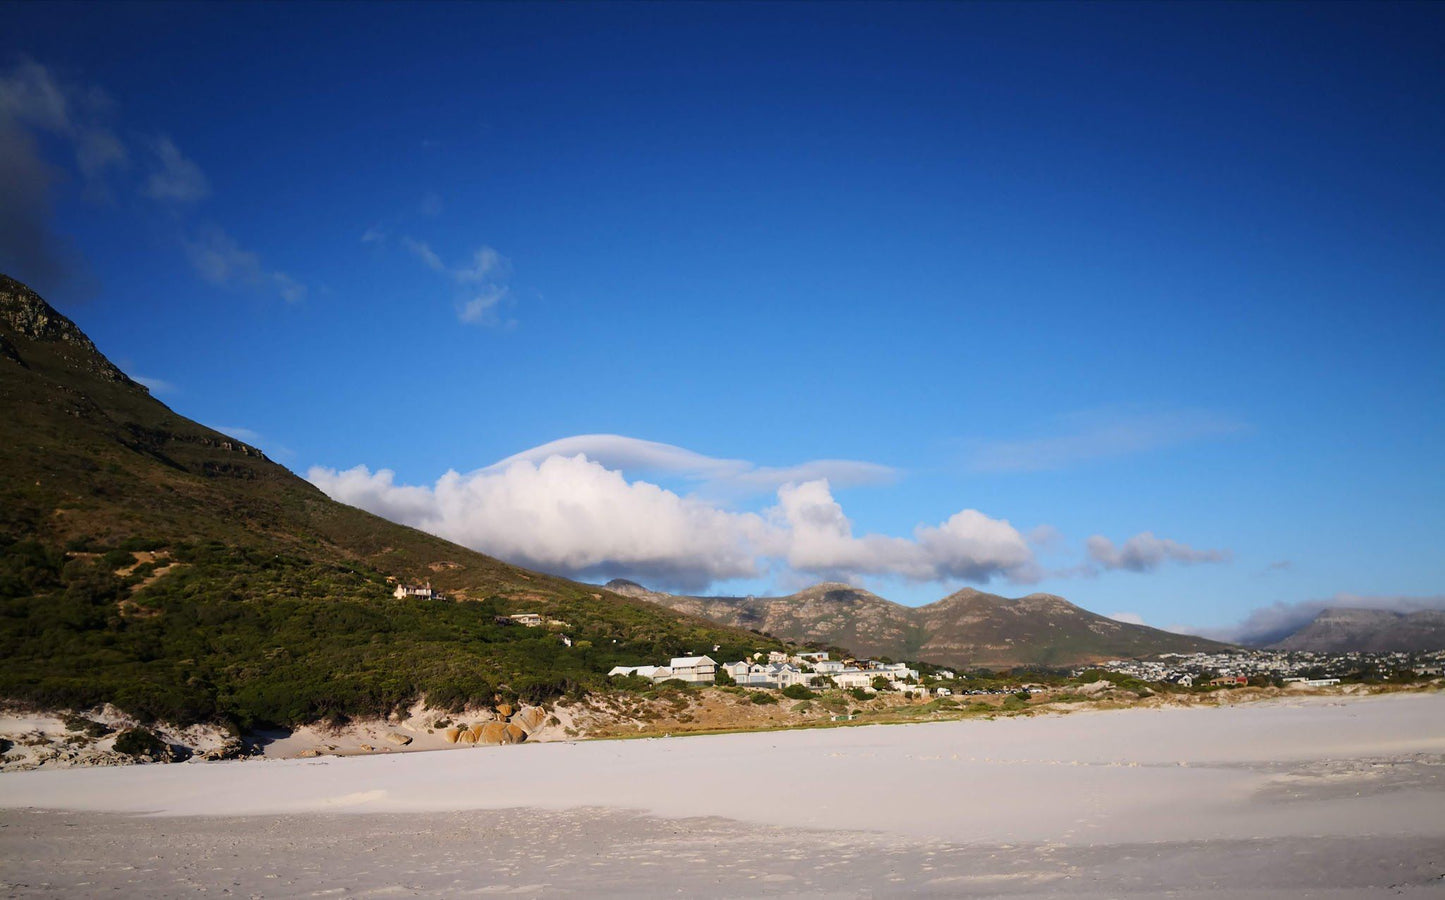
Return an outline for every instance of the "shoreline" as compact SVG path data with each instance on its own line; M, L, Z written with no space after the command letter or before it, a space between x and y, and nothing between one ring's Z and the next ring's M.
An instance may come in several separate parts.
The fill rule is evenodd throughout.
M709 742L668 739L554 742L500 755L420 753L29 771L0 776L0 884L10 896L55 896L113 890L169 896L201 890L285 896L320 892L616 896L893 895L1096 898L1138 896L1294 898L1435 895L1445 886L1445 693L1299 697L1242 705L1134 710L1134 715L1057 715L927 723L933 727L799 729L714 736Z
M1218 707L1209 713L1186 708L1147 710L1153 715L1012 717L932 723L933 727L795 729L713 736L711 741L650 740L553 742L503 756L419 753L28 771L3 775L0 809L25 808L162 815L281 815L308 812L437 812L528 807L555 809L588 806L638 810L666 817L704 815L805 827L831 827L834 811L865 801L896 812L872 818L879 828L924 836L934 827L961 826L976 837L977 828L952 813L933 788L958 788L1001 809L999 818L1017 839L1078 836L1073 825L1040 828L1030 816L1057 817L1058 796L1089 787L1093 804L1112 818L1153 797L1205 798L1246 794L1284 774L1335 759L1354 761L1317 778L1379 784L1371 759L1389 760L1395 770L1438 769L1422 757L1445 757L1445 693L1368 698L1298 698L1296 702ZM790 808L761 815L749 805L754 801ZM852 797L816 802L838 791L845 784ZM1211 836L1230 834L1222 821ZM1445 830L1445 802L1437 817ZM1137 836L1158 835L1153 826ZM1378 827L1394 827L1385 815Z
M1122 691L1064 703L1042 694L1038 703L1022 709L1002 709L979 700L972 708L935 710L921 717L919 700L857 710L855 719L831 720L817 708L809 718L783 711L783 704L762 709L712 690L686 696L688 706L679 707L661 699L613 708L614 698L593 699L547 707L515 743L547 744L814 731L881 725L941 724L952 722L1071 716L1077 714L1174 709L1211 709L1327 701L1349 702L1393 696L1441 693L1441 683L1404 686L1358 685L1313 689L1245 688L1198 694L1162 694L1140 699ZM149 726L167 741L193 755L185 763L241 759L341 758L494 748L496 744L457 742L444 732L454 722L506 720L488 708L453 714L428 709L418 702L406 714L385 719L361 719L339 728L313 723L285 732L260 732L238 738L213 725ZM140 723L109 706L84 713L11 709L0 712L0 735L20 747L0 759L0 779L15 772L98 766L177 764L133 759L112 751L116 732ZM105 724L110 733L89 740L66 724L68 720ZM709 726L709 717L723 720Z

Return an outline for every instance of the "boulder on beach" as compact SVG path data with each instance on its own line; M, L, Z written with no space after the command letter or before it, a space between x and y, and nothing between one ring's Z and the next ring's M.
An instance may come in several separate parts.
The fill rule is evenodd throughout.
M485 744L500 744L506 742L506 732L507 724L500 722L490 722L485 724L482 728L478 742Z
M384 736L388 742L398 746L404 746L409 745L412 741L412 737L396 732L391 732Z
M518 725L509 723L504 726L504 743L514 744L524 742L527 737L527 732Z
M459 731L459 741L464 744L473 745L478 742L478 737L475 731L471 729L463 729Z
M445 733L445 739L448 744L456 744L458 741L462 730L454 726L446 728Z
M513 709L511 705L504 703L497 706L497 713L503 718L509 718L513 713Z
M474 742L480 742L485 724L483 723L475 723L470 726L468 730L472 736Z
M536 731L546 721L547 715L546 711L540 707L534 706L529 706L523 708L511 717L511 722L519 726L529 735Z

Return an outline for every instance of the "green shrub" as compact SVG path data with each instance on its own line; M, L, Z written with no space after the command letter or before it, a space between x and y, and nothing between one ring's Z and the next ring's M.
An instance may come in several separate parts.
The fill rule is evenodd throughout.
M169 747L156 735L146 728L132 728L121 732L115 740L114 749L118 752L132 756L154 759L161 759L168 756Z
M864 701L871 699L871 695L864 689L860 687L856 687L848 689L847 693L857 700Z
M778 701L777 697L767 692L758 691L751 694L750 699L753 704L760 705L776 704Z
M66 716L65 725L68 731L83 733L89 737L98 738L106 736L114 732L114 729L101 723L76 715Z
M117 569L129 566L134 562L134 557L130 551L117 549L106 552L102 558L106 565L112 569Z
M794 684L782 689L781 694L786 698L798 700L804 700L812 698L812 691L803 685Z

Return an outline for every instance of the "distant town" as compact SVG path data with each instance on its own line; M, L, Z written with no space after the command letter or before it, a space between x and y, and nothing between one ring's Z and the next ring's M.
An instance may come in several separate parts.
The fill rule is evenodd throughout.
M838 688L871 694L883 690L938 697L965 694L999 693L1014 689L997 687L995 673L973 675L930 666L870 659L832 660L826 651L783 652L755 653L752 658L719 664L708 655L671 658L666 664L613 667L608 677L636 677L660 684L671 680L694 685L727 684L765 689L782 689L798 686L815 690ZM1115 660L1074 668L1067 675L1077 678L1089 672L1111 672L1144 682L1182 687L1277 686L1327 687L1347 680L1366 681L1411 680L1445 675L1445 650L1428 653L1382 652L1327 653L1307 651L1245 650L1209 653L1165 654L1146 660ZM1025 688L1038 672L1024 670L1011 673ZM989 686L969 687L970 681L988 680Z
M1308 651L1247 650L1213 653L1163 654L1148 660L1115 660L1085 668L1101 669L1134 677L1141 681L1189 686L1212 683L1267 684L1285 685L1295 683L1317 686L1338 683L1345 679L1374 680L1440 676L1445 668L1445 650L1426 653L1385 652L1341 652L1335 653ZM1085 670L1075 669L1074 675Z
M879 690L924 691L919 670L906 664L872 660L832 660L826 651L806 651L793 654L773 651L766 654L758 653L751 658L719 665L708 656L673 657L667 665L619 666L609 671L609 677L636 676L658 683L673 680L694 684L730 683L740 686L781 689L790 687L859 689L870 694ZM935 681L955 678L955 673L945 670L930 678ZM934 691L941 697L953 693L948 687L935 687Z

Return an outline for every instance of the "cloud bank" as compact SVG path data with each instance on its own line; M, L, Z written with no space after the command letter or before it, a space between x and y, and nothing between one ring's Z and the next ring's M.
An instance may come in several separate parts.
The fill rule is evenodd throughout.
M673 474L707 485L715 493L773 492L785 484L826 479L834 487L849 487L892 482L899 474L892 467L861 461L823 459L786 467L758 466L745 460L711 457L674 445L613 434L586 434L559 439L518 453L488 467L488 471L500 471L520 461L538 463L550 457L583 455L605 467L645 475Z
M1422 610L1445 609L1445 595L1408 596L1402 595L1365 595L1339 593L1330 598L1287 603L1279 603L1253 610L1239 623L1218 628L1197 628L1181 626L1170 629L1218 640L1257 646L1267 645L1279 641L1308 624L1321 612L1329 608L1354 608L1384 610L1408 613Z
M1149 532L1143 532L1128 539L1120 547L1102 535L1091 536L1086 542L1086 550L1091 560L1106 570L1123 570L1135 572L1152 572L1167 561L1185 564L1227 562L1233 557L1229 550L1199 550L1174 540L1159 538Z
M737 512L696 496L680 494L644 480L634 480L584 453L541 453L541 447L467 474L448 472L430 487L398 485L391 470L311 468L306 477L335 499L521 565L579 578L632 577L680 590L700 591L717 581L770 574L849 579L865 575L893 576L915 581L960 580L985 583L995 577L1029 581L1035 577L1033 555L1026 539L1008 522L966 508L938 525L919 525L909 537L854 533L853 524L834 497L828 478L784 482L774 489L776 504L758 512ZM613 464L624 458L678 471L725 471L723 478L759 476L761 484L787 470L764 470L739 461L717 460L667 445L593 434L575 440L613 449Z
M1131 455L1237 433L1246 428L1242 423L1221 415L1203 410L1141 411L1095 410L1061 416L1055 424L1056 434L1030 439L982 442L973 445L968 465L975 472L1015 472L1056 470L1091 461Z

